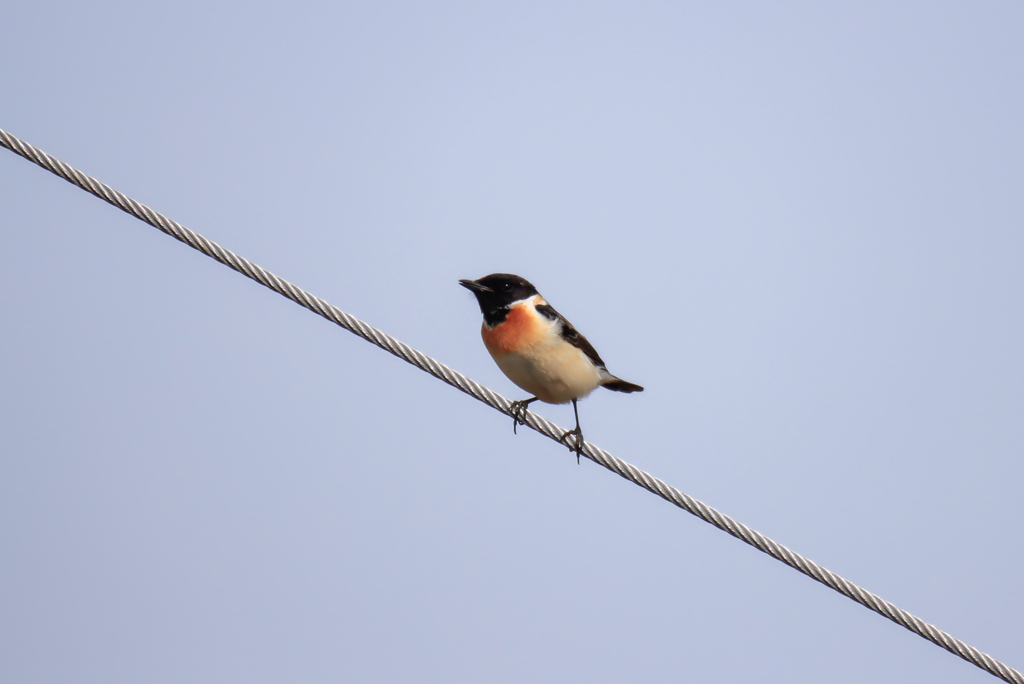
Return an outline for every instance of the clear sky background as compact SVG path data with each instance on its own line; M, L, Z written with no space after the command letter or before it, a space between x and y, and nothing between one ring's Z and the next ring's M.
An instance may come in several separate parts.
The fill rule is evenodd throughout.
M5 7L1 127L510 397L523 398L484 352L475 301L456 281L502 270L525 276L594 343L614 373L648 388L641 396L598 392L580 405L588 439L1014 667L1024 668L1024 266L1024 7L1019 2L549 3L56 3L43 0ZM513 437L512 421L8 152L0 149L0 450L0 680L7 682L989 682L994 678L860 606L528 430ZM571 407L540 406L539 413L571 427Z

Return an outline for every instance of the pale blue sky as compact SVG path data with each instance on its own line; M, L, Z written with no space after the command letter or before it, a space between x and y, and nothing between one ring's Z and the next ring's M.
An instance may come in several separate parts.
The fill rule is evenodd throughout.
M5 9L1 127L514 399L522 396L489 360L479 337L479 309L457 280L506 270L526 277L593 342L613 372L648 388L642 395L595 394L579 406L587 438L1014 667L1023 668L1024 459L1024 10L1018 2L726 3L228 3L56 3L41 1ZM513 436L509 420L6 151L0 150L0 350L0 681L32 683L239 682L988 682L992 677L756 551L529 431ZM571 426L572 408L541 406L542 415Z

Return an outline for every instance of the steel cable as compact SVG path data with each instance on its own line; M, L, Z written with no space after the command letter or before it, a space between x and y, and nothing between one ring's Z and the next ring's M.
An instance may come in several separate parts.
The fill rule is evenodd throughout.
M509 400L426 355L241 257L0 129L0 144L14 152L203 253L496 409L511 416ZM600 448L585 441L581 452L587 458L857 602L973 664L1008 682L1024 684L1024 675L984 653L809 560ZM521 417L525 425L558 442L565 433L564 429L532 412L526 411Z

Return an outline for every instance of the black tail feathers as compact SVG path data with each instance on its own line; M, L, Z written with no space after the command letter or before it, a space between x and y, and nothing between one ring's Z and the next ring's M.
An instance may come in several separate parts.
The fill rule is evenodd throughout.
M615 378L606 382L602 383L602 386L608 389L619 392L627 393L640 392L644 391L644 387Z

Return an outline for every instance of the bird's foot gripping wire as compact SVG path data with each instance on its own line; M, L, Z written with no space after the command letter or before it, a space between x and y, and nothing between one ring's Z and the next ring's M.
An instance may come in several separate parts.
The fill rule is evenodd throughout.
M571 452L575 452L577 456L577 462L580 463L580 459L582 452L582 447L584 443L584 440L581 428L578 425L575 429L567 431L562 435L559 441L565 444ZM568 440L569 436L575 436L574 444L570 444Z
M509 408L509 414L514 418L514 434L516 434L517 426L521 424L525 425L524 415L531 403L537 400L537 396L530 399L512 402Z

